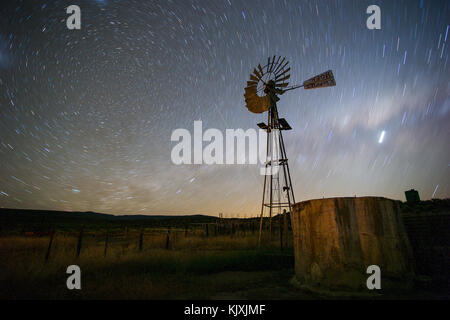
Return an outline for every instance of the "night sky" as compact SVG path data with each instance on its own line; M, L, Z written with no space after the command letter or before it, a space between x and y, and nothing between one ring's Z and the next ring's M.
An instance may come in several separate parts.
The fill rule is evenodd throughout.
M381 196L405 201L404 190L417 189L422 199L449 197L450 191L450 123L449 44L450 2L445 0L367 1L296 0L250 1L227 0L101 1L31 1L7 1L0 13L0 207L103 212L117 214L223 214L228 217L257 215L260 209L263 180L258 165L173 165L169 154L176 143L170 141L172 131L180 127L193 131L194 120L203 120L203 129L249 129L266 120L267 114L251 114L244 105L244 88L252 70L273 55L287 56L291 67L291 85L332 68L337 82L336 87L313 90L298 89L284 94L278 104L280 117L286 117L293 129L284 133L296 200L341 196ZM81 30L68 30L66 7L73 3L81 7ZM381 7L381 30L368 30L366 8L373 3ZM379 144L382 130L385 138Z

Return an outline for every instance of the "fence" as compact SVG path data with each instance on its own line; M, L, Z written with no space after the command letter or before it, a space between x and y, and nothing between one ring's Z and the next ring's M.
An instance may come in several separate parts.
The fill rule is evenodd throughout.
M78 259L88 248L97 247L101 247L101 253L105 258L109 255L112 248L120 248L122 254L132 251L137 253L152 249L162 249L169 250L191 246L190 240L199 242L204 242L205 244L214 243L215 239L223 239L220 241L233 241L238 243L240 239L250 239L254 240L253 248L257 248L256 241L259 230L259 222L239 223L232 222L228 223L198 223L185 225L184 228L174 228L170 227L162 228L140 228L130 229L126 227L109 231L89 231L82 225L78 231L64 231L38 232L35 233L25 232L25 236L30 237L44 237L48 238L48 243L45 254L45 262L48 262L51 257L54 250L55 242L65 238L64 244L75 249L74 255ZM263 230L266 238L276 247L278 242L281 250L286 249L288 241L283 231L285 227L281 220L277 223L272 223L272 234L268 235L268 223L264 225ZM292 234L288 231L288 237ZM249 245L252 246L251 240Z
M416 265L417 273L427 275L434 275L439 274L448 276L450 273L450 213L433 213L413 213L403 215L403 219L408 236L412 247Z

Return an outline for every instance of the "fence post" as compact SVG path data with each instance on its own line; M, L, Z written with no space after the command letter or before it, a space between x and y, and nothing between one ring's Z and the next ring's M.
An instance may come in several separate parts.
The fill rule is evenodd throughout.
M185 228L185 238L189 237L188 236L188 225L186 225Z
M77 248L76 257L78 258L80 256L82 245L83 229L84 228L82 225L81 227L78 238Z
M206 237L209 237L209 226L206 222L205 227Z
M125 226L124 241L122 244L122 254L126 254L125 253L128 248L129 244L129 233L128 226Z
M170 231L171 227L169 226L167 231L166 242L166 250L168 250L170 246Z
M104 252L104 256L105 258L107 254L108 240L108 233L106 233L105 242Z
M283 230L281 216L279 220L279 224L280 240L280 250L283 251Z
M139 251L142 252L143 246L143 229L141 229L139 237Z
M47 262L49 258L51 250L53 240L55 231L53 229L50 234L49 244L48 247L45 258L45 262Z

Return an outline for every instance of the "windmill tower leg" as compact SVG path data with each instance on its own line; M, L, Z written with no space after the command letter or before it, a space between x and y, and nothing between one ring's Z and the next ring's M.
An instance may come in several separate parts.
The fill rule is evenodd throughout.
M292 206L295 202L295 198L293 190L287 156L284 144L284 139L280 130L280 144L281 154L283 161L284 184L284 186L286 193L288 203L288 207L289 211L286 213L287 217L285 217L286 225L285 230L285 247L287 247L288 238L287 225L287 220L291 221L290 216L292 212Z
M270 132L270 124L267 128L267 133L266 152L265 171L264 180L264 184L262 193L263 193L261 209L260 216L259 239L258 237L258 248L260 248L261 244L262 237L263 221L263 216L265 204L265 199L267 180L267 174L268 164L269 152ZM268 116L268 124L272 123L271 122L271 112L269 109Z
M295 201L289 169L287 156L286 154L283 137L278 119L276 104L275 102L267 115L269 115L267 133L267 147L265 171L263 194L263 199L261 207L260 222L260 229L258 243L258 247L261 247L264 215L264 209L268 207L269 213L269 241L271 240L272 234L272 214L282 214L282 209L289 209L289 215L292 209L292 205ZM285 231L285 240L289 234ZM275 132L278 132L278 137L274 136ZM269 198L267 204L266 193ZM283 175L283 179L280 179L280 175ZM270 172L267 171L270 165ZM273 166L277 166L275 171ZM267 184L267 179L271 180ZM269 153L271 156L269 159ZM285 242L287 246L287 240Z
M269 210L269 241L271 241L272 231L272 213L273 193L273 150L273 146L271 143L271 148L272 154L271 152L270 167L270 171L271 169L270 176L270 187L269 191L270 195ZM272 116L272 120L273 122L273 118Z

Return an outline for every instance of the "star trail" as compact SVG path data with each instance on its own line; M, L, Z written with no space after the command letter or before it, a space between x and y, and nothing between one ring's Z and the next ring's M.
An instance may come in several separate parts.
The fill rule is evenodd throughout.
M372 195L404 200L404 190L417 189L422 199L447 198L450 192L450 125L449 42L450 2L437 0L378 1L372 0L327 1L323 0L249 1L232 0L196 1L189 0L139 1L104 0L100 1L8 1L0 11L0 207L11 208L93 211L117 214L223 214L229 217L257 215L260 209L263 179L257 165L173 165L170 156L174 143L170 141L172 131L178 128L193 130L193 121L202 120L204 129L256 128L257 123L266 121L267 114L251 114L244 105L244 88L252 69L272 55L286 56L290 63L292 85L332 68L338 86L319 90L295 90L282 96L278 106L280 117L286 118L294 129L284 134L296 201L327 197ZM381 30L368 30L366 8L373 4L381 7ZM73 4L81 8L81 30L68 30L66 7Z

